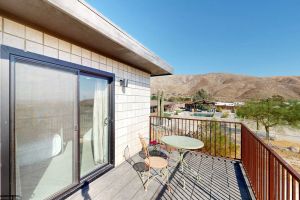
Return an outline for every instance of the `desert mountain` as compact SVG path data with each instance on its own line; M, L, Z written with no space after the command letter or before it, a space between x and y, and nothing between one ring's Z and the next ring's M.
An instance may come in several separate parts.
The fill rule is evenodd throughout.
M201 88L207 91L215 99L221 101L244 101L255 98L266 98L275 95L280 95L287 99L300 99L300 76L285 76L263 77L259 77L239 75L218 73L209 73L211 74L195 75L175 75L155 77L151 77L151 94L155 94L159 90L164 90L167 97L168 96L187 96L192 95Z

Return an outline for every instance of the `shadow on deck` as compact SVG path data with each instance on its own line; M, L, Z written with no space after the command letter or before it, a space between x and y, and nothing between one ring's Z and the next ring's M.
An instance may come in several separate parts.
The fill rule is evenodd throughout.
M163 183L162 179L158 178L151 182L148 187L148 191L146 193L144 190L140 172L144 170L143 156L141 153L134 156L122 164L91 183L81 190L73 194L69 199L86 199L101 199L105 200L116 199L120 199L124 200L129 199L145 200L150 199L172 199L176 200L189 199L251 199L249 188L246 183L245 178L242 172L242 166L239 161L230 160L209 156L199 153L186 153L185 158L188 164L192 170L186 168L184 174L180 171L177 162L173 161L179 156L173 153L170 163L171 166L170 171L171 174L170 181L171 192L168 191L166 186ZM198 173L200 176L200 180L196 179L193 171ZM182 187L183 178L186 181L185 188ZM156 173L154 170L152 173Z

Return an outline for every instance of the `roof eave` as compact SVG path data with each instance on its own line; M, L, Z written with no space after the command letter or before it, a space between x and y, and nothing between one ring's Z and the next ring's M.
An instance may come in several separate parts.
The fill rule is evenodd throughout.
M0 5L1 11L25 22L61 37L63 37L86 48L96 51L106 56L116 60L140 69L151 74L152 76L173 74L173 69L171 66L126 33L82 0L33 0L29 1L17 0L12 0L8 1L0 1Z

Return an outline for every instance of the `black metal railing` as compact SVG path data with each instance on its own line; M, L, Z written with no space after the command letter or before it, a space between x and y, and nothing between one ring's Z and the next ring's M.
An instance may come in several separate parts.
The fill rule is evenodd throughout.
M196 138L204 142L204 147L200 151L213 156L222 157L240 160L244 168L254 193L257 199L265 199L270 200L277 199L300 200L300 174L294 170L291 166L268 145L251 131L244 123L236 122L205 120L184 118L162 117L150 116L150 141L154 140L159 142L161 137L167 135L182 135Z
M204 147L200 151L210 154L210 155L235 159L240 159L241 131L241 124L236 122L218 121L201 120L195 119L166 117L162 117L150 116L150 141L154 140L159 141L160 138L165 135L183 135L191 137L196 138L204 142Z

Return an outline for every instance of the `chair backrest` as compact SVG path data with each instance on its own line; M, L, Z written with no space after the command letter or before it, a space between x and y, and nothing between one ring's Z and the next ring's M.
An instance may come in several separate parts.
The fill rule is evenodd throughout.
M146 142L144 137L141 135L139 135L139 137L142 147L142 149L144 153L146 158L148 158L149 157L149 153L148 146Z
M127 145L125 149L124 150L124 155L123 155L125 159L128 163L132 165L135 164L135 163L132 158L130 154L129 146Z

